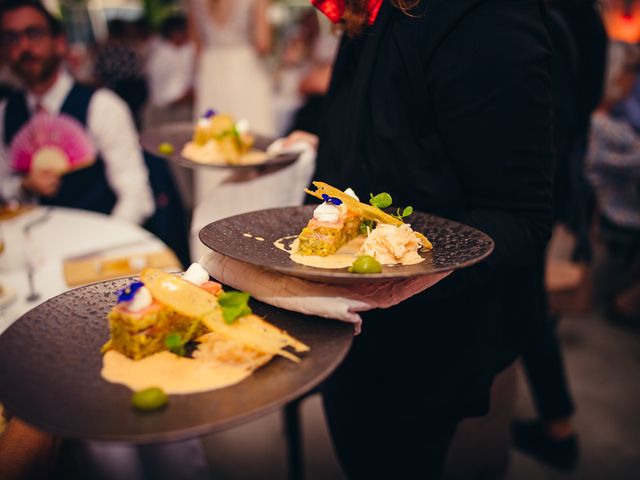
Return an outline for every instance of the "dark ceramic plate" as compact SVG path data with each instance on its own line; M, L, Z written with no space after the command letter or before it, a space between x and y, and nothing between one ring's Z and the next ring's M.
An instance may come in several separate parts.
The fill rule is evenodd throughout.
M200 240L208 247L219 253L254 265L314 281L336 283L359 283L399 279L463 268L475 264L488 256L494 248L494 242L489 236L478 230L456 222L432 215L415 212L406 220L414 230L424 233L433 245L433 250L420 252L426 261L413 265L384 266L381 273L368 275L349 273L347 268L337 269L326 269L310 267L293 262L287 253L274 246L274 242L279 239L298 235L311 217L317 205L301 206L257 211L226 218L207 225L199 233ZM265 241L256 240L261 238Z
M244 165L235 165L209 164L195 161L182 157L180 153L184 145L192 138L194 126L191 122L174 123L143 131L140 137L141 144L145 150L186 167L193 168L241 169L255 168L278 167L283 167L296 161L299 157L299 153L286 153L270 156L263 163ZM265 151L273 139L259 135L255 135L255 143L254 147L258 150ZM174 153L170 155L162 154L158 149L159 145L166 142L170 143L174 148Z
M257 302L251 304L254 311L310 346L310 352L301 355L302 360L299 364L277 357L236 385L213 391L186 395L171 395L166 409L150 413L138 413L131 408L131 391L124 386L106 382L100 375L102 363L100 349L108 338L107 313L114 303L116 291L131 280L119 279L78 288L53 298L28 312L0 336L0 401L10 412L41 429L66 437L111 441L123 441L141 443L171 441L202 435L232 426L275 410L312 389L330 374L343 359L352 343L353 326L342 322L330 321L277 309Z

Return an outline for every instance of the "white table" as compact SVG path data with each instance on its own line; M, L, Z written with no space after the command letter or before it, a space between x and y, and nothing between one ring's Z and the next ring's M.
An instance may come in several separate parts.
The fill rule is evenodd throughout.
M0 282L6 289L15 291L15 298L12 302L0 307L0 334L12 323L29 310L47 300L70 289L66 284L63 271L63 261L70 258L100 252L109 257L142 255L167 249L166 245L156 237L139 226L118 220L110 216L87 211L54 207L43 222L35 224L25 237L24 228L29 222L43 217L46 212L46 208L40 207L12 219L0 222L0 226L5 242L5 250L0 256ZM27 257L34 267L34 281L35 289L40 295L39 300L28 302L27 298L29 291L27 272Z

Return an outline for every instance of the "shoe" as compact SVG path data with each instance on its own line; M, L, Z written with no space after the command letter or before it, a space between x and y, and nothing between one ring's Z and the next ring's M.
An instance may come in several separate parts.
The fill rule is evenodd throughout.
M550 466L563 471L571 471L576 468L578 461L578 443L576 434L563 439L557 439L552 437L547 434L543 424L538 421L514 421L511 427L513 445L523 452L537 459Z

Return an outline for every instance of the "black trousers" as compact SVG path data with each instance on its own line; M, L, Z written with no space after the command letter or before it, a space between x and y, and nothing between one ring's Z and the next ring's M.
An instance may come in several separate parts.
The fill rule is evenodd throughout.
M539 299L538 308L531 312L536 318L531 322L532 326L528 342L525 345L523 356L523 363L535 404L540 417L546 420L560 419L572 415L575 409L569 389L560 345L556 332L556 324L549 312L547 296L544 285L544 262L541 261L536 272L536 288Z

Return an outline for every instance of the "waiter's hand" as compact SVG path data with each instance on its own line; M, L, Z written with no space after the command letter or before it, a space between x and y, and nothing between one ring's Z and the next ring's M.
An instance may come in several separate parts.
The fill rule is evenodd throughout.
M317 150L319 140L318 136L309 132L304 131L300 130L296 130L284 139L283 144L283 148L287 148L292 146L298 142L304 142L308 144L314 148L314 150Z
M43 197L52 197L56 195L60 187L61 181L60 174L52 170L40 169L32 171L23 179L22 186L25 190Z

